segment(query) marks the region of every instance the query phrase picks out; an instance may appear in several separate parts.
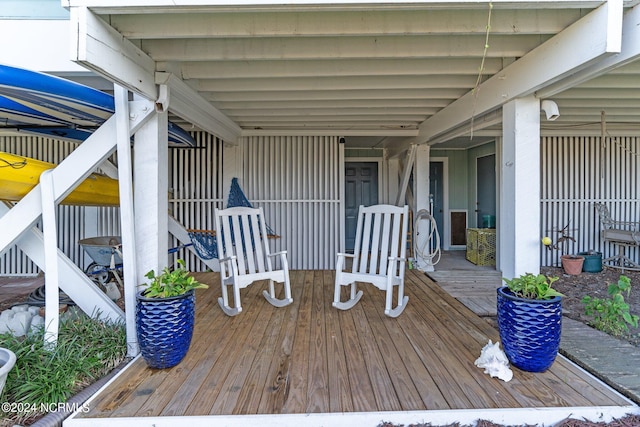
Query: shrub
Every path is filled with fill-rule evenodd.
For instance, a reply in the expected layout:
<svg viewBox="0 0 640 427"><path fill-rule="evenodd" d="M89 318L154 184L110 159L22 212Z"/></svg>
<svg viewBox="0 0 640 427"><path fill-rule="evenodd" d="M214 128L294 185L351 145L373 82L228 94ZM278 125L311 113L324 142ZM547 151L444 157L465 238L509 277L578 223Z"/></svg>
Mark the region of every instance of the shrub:
<svg viewBox="0 0 640 427"><path fill-rule="evenodd" d="M638 328L638 315L629 313L629 307L624 298L623 293L626 292L628 298L631 287L630 279L622 274L617 284L610 284L608 288L609 299L594 298L588 295L583 297L582 302L585 306L585 314L594 318L591 323L594 328L618 337L628 330L628 325Z"/></svg>
<svg viewBox="0 0 640 427"><path fill-rule="evenodd" d="M56 346L52 349L44 342L44 330L41 328L23 337L16 337L9 333L0 334L0 347L7 348L15 353L17 358L16 365L9 373L2 397L1 402L21 402L21 407L25 409L24 413L0 413L0 419L5 418L4 422L10 420L14 424L34 419L44 414L39 410L49 405L65 402L73 395L102 377L125 360L127 350L124 324L105 321L80 315L61 322Z"/></svg>

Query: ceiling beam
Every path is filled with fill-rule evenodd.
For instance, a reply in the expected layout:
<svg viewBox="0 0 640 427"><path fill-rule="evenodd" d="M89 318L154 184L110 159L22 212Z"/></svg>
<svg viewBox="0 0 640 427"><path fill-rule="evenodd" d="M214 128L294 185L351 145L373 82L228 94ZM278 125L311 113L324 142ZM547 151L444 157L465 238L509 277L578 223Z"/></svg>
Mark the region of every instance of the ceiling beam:
<svg viewBox="0 0 640 427"><path fill-rule="evenodd" d="M117 32L85 7L73 7L70 11L71 43L71 60L133 92L138 93L148 100L156 100L158 96L154 79L155 63L151 58Z"/></svg>
<svg viewBox="0 0 640 427"><path fill-rule="evenodd" d="M72 45L71 54L74 61L115 83L156 103L160 96L157 85L165 85L169 87L172 100L168 107L170 112L212 134L217 135L229 143L237 143L237 139L240 134L240 128L234 122L219 111L181 80L169 73L155 73L155 61L85 7L72 7L71 11Z"/></svg>
<svg viewBox="0 0 640 427"><path fill-rule="evenodd" d="M242 131L242 137L251 136L334 136L338 135L343 136L365 136L378 137L382 136L401 137L415 137L418 133L417 129L390 129L382 131L378 129L350 129L346 130L326 129L302 129L304 130L278 129L261 130L255 129L246 129Z"/></svg>
<svg viewBox="0 0 640 427"><path fill-rule="evenodd" d="M476 89L471 91L421 124L418 142L425 142L469 122L471 118L499 108L505 103L522 96L530 94L570 74L585 68L597 60L620 52L623 4L621 0L610 0L557 35L507 67L501 72L487 80Z"/></svg>
<svg viewBox="0 0 640 427"><path fill-rule="evenodd" d="M467 75L477 76L480 62L477 58L415 58L405 61L386 58L369 59L365 58L357 59L352 59L346 62L335 59L294 61L290 60L262 60L257 68L255 63L244 61L209 61L183 62L180 67L180 71L182 79L206 79L211 77L214 69L216 78L254 78L277 77L325 77L348 76L394 76ZM484 63L483 74L492 75L501 70L504 66L502 58L487 58Z"/></svg>
<svg viewBox="0 0 640 427"><path fill-rule="evenodd" d="M442 109L452 101L448 99L400 99L373 99L363 100L355 99L333 100L315 100L312 107L318 109L359 108L386 108L390 109L397 108L430 109ZM309 108L308 103L303 100L287 100L279 101L275 100L253 101L222 101L212 100L220 110L231 109L258 109L266 112L266 110L293 109Z"/></svg>
<svg viewBox="0 0 640 427"><path fill-rule="evenodd" d="M474 118L472 126L462 126L442 134L435 138L429 140L428 145L434 145L445 142L452 139L460 137L469 137L470 142L473 138L473 136L479 136L479 132L489 127L502 123L502 113L496 110L495 110Z"/></svg>
<svg viewBox="0 0 640 427"><path fill-rule="evenodd" d="M340 101L344 99L357 100L379 100L390 99L401 100L408 99L412 100L433 98L454 100L464 95L465 91L461 89L453 88L447 89L394 89L374 91L366 90L352 90L318 91L309 90L299 91L280 91L255 93L241 92L204 92L200 91L205 99L215 102L234 101L232 102L244 101L288 101L301 100L303 101L311 99L315 101L320 100L333 100Z"/></svg>
<svg viewBox="0 0 640 427"><path fill-rule="evenodd" d="M619 54L610 57L574 74L569 77L544 88L535 93L540 98L545 98L553 96L566 89L575 86L592 78L603 74L609 71L627 64L640 58L640 5L636 5L635 7L626 12L623 18L622 31L621 50ZM622 76L616 76L615 79L622 79Z"/></svg>
<svg viewBox="0 0 640 427"><path fill-rule="evenodd" d="M267 37L251 39L249 44L243 38L211 39L144 39L140 41L141 48L157 61L182 61L261 60L363 59L368 57L381 58L441 58L450 56L452 51L459 57L468 56L482 58L484 53L483 48L486 42L484 33L473 35L444 35L360 36L346 37L342 36L312 37ZM540 45L540 40L552 36L511 34L513 35L497 35L491 38L492 49L487 52L487 57L520 57Z"/></svg>
<svg viewBox="0 0 640 427"><path fill-rule="evenodd" d="M302 37L314 37L338 34L348 36L366 35L373 36L394 35L481 34L485 33L489 6L484 6L487 14L479 13L477 8L472 10L440 9L404 10L392 11L385 9L360 10L345 12L314 10L287 13L270 11L254 14L245 11L222 13L212 10L208 13L150 14L110 15L110 24L128 39L155 39L178 38L183 39L248 37L253 38L295 36ZM518 9L497 9L492 11L491 34L556 34L581 17L583 11L578 9L557 10L545 9L524 12ZM525 14L535 14L535 19L530 20L522 19Z"/></svg>
<svg viewBox="0 0 640 427"><path fill-rule="evenodd" d="M191 123L203 130L218 136L228 143L234 145L238 143L238 139L241 133L241 128L232 120L217 109L197 92L180 79L173 74L157 71L155 81L159 85L165 85L169 87L169 110L187 120Z"/></svg>
<svg viewBox="0 0 640 427"><path fill-rule="evenodd" d="M299 77L295 78L281 77L276 77L265 79L210 79L198 81L198 89L201 91L222 93L223 92L260 92L310 90L328 91L361 90L409 89L414 90L451 88L456 89L462 87L469 91L475 84L477 77L470 75L463 76L457 75L439 75L437 76L405 76L401 79L391 76L357 76L332 78L328 77Z"/></svg>
<svg viewBox="0 0 640 427"><path fill-rule="evenodd" d="M569 89L554 96L554 100L570 99L593 100L601 101L599 100L620 99L640 99L640 88L611 89L591 88L585 89L581 87Z"/></svg>

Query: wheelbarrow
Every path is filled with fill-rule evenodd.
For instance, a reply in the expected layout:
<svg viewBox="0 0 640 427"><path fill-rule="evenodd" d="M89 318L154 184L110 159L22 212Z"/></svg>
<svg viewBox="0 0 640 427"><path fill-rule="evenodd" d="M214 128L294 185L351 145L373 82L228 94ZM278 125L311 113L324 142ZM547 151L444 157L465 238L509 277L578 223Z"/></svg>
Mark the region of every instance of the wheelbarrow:
<svg viewBox="0 0 640 427"><path fill-rule="evenodd" d="M121 272L123 263L121 250L122 244L120 236L104 236L83 239L78 242L93 261L89 264L85 270L85 274L98 285L113 299L118 299L120 292L117 287L110 284L114 279L122 286Z"/></svg>

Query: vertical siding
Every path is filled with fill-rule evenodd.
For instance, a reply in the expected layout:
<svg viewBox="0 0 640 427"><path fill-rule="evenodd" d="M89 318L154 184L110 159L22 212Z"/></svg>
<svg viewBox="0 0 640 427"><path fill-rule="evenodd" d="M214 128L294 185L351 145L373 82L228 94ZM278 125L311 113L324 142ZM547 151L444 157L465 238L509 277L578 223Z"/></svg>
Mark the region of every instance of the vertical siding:
<svg viewBox="0 0 640 427"><path fill-rule="evenodd" d="M336 137L253 137L247 139L243 152L244 174L241 178L242 189L255 206L263 206L269 224L281 237L272 241L273 250L288 250L291 269L316 269L333 268L339 240L339 158ZM593 202L602 202L608 206L614 219L635 221L640 219L638 155L640 151L640 137L544 137L541 141L541 196L542 222L539 234L558 238L557 230L568 224L572 235L577 241L568 245L568 252L573 253L592 249L602 252L605 257L617 254L617 247L603 242L600 237L600 223L593 207ZM169 151L170 208L175 218L187 228L213 230L213 208L224 205L222 175L224 165L222 142L207 133L197 133L198 149L173 149ZM77 145L47 138L26 136L9 136L0 138L0 150L59 164ZM77 241L86 237L84 226L85 207L61 206L58 211L60 249L83 269L89 261ZM39 269L18 248L10 248L0 258L0 275L29 275L38 273ZM120 233L119 208L97 208L97 235L116 235ZM207 268L188 251L181 250L171 256L185 258L192 269L201 270ZM559 254L542 249L541 255L542 265L557 265ZM627 254L638 261L640 253L636 248L629 248ZM171 237L170 248L179 244Z"/></svg>
<svg viewBox="0 0 640 427"><path fill-rule="evenodd" d="M222 170L223 161L222 156L222 142L213 136L202 132L194 134L198 148L194 149L169 149L169 209L174 218L187 229L214 230L214 209L223 207ZM186 261L187 267L195 271L205 271L207 267L190 251L180 249L172 253L172 259L182 258ZM173 249L180 248L180 243L170 235L169 247Z"/></svg>
<svg viewBox="0 0 640 427"><path fill-rule="evenodd" d="M3 151L52 163L58 164L73 151L77 145L74 143L61 141L48 138L29 136L8 136L0 138L0 151ZM71 260L84 269L91 260L85 257L83 249L77 244L80 239L94 236L84 236L84 220L85 208L81 206L59 206L57 214L59 247ZM34 275L40 272L38 267L15 246L6 251L0 258L0 275ZM119 227L118 208L99 208L100 215L108 215L100 221L100 227L109 234L119 234ZM40 222L36 225L41 228Z"/></svg>
<svg viewBox="0 0 640 427"><path fill-rule="evenodd" d="M601 251L605 257L617 254L618 248L601 240L600 235L601 226L593 204L599 202L608 206L613 219L629 221L640 221L640 209L638 197L638 156L640 152L640 137L543 137L542 141L541 158L542 173L541 180L541 210L542 214L541 235L549 235L554 241L560 236L558 230L567 225L575 242L569 242L567 253L574 253L591 250ZM542 266L558 265L560 253L543 249L541 255ZM636 248L628 248L627 255L638 261L638 252Z"/></svg>
<svg viewBox="0 0 640 427"><path fill-rule="evenodd" d="M254 206L262 206L268 223L281 238L272 240L272 250L287 250L291 269L333 269L339 242L339 145L336 137L253 137L247 139L244 154L244 176L241 184L245 193Z"/></svg>

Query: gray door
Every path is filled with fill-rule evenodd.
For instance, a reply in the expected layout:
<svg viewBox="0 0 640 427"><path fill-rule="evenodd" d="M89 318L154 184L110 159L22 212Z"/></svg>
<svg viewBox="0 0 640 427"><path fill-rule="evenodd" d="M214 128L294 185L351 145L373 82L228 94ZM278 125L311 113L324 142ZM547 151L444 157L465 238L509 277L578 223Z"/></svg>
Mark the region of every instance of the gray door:
<svg viewBox="0 0 640 427"><path fill-rule="evenodd" d="M444 183L443 179L444 163L441 161L432 161L430 164L429 181L430 179L430 201L433 205L431 214L436 222L438 234L440 235L441 247L444 241L443 227L444 211Z"/></svg>
<svg viewBox="0 0 640 427"><path fill-rule="evenodd" d="M477 222L477 226L483 228L495 228L496 202L496 183L495 160L494 154L477 158L477 200L476 204Z"/></svg>
<svg viewBox="0 0 640 427"><path fill-rule="evenodd" d="M358 207L361 205L370 206L378 203L378 162L345 162L345 250L352 253L355 245L355 236L357 223Z"/></svg>

